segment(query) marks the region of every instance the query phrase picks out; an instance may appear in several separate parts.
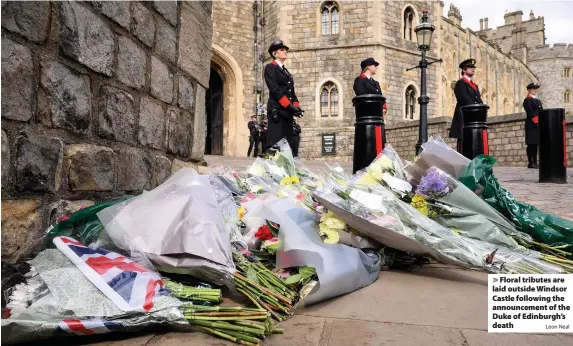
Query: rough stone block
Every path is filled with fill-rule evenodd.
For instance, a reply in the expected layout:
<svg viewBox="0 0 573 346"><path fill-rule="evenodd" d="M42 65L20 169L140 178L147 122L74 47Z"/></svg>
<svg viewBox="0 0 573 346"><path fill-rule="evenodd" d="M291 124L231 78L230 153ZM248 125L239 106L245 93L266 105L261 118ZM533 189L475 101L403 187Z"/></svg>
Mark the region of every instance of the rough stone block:
<svg viewBox="0 0 573 346"><path fill-rule="evenodd" d="M183 168L191 168L197 170L199 166L195 163L182 161L178 159L174 159L172 162L171 170L172 174L174 174L178 171Z"/></svg>
<svg viewBox="0 0 573 346"><path fill-rule="evenodd" d="M178 64L181 69L189 74L200 83L203 87L208 88L210 71L211 57L212 31L212 23L210 15L207 14L203 6L198 2L181 2L181 18L179 40L179 55Z"/></svg>
<svg viewBox="0 0 573 346"><path fill-rule="evenodd" d="M40 83L42 88L41 94L39 98L38 110L40 118L43 122L52 126L66 129L78 133L84 133L89 128L91 115L90 88L89 77L76 72L61 63L54 61L49 61L43 67Z"/></svg>
<svg viewBox="0 0 573 346"><path fill-rule="evenodd" d="M153 45L155 34L156 25L153 13L140 3L138 2L133 2L133 12L132 33L142 42L146 45L150 47Z"/></svg>
<svg viewBox="0 0 573 346"><path fill-rule="evenodd" d="M172 163L167 157L161 156L155 156L153 163L152 186L154 188L160 185L168 179L171 175L171 167Z"/></svg>
<svg viewBox="0 0 573 346"><path fill-rule="evenodd" d="M120 82L136 89L142 89L145 85L146 55L144 50L137 45L134 41L129 38L121 35L118 39L118 45L119 49L118 53L117 76Z"/></svg>
<svg viewBox="0 0 573 346"><path fill-rule="evenodd" d="M60 10L61 31L60 34L60 47L65 55L70 57L82 64L97 72L110 76L113 74L113 62L115 57L114 48L114 33L108 25L88 8L78 2L58 2Z"/></svg>
<svg viewBox="0 0 573 346"><path fill-rule="evenodd" d="M101 12L105 15L113 20L122 26L128 29L130 22L130 1L92 1L93 5Z"/></svg>
<svg viewBox="0 0 573 346"><path fill-rule="evenodd" d="M60 200L50 204L48 208L48 212L49 224L53 226L57 223L69 217L74 213L84 208L96 204L92 201L88 200L76 200L72 201L68 200Z"/></svg>
<svg viewBox="0 0 573 346"><path fill-rule="evenodd" d="M186 110L191 111L193 107L195 94L194 87L191 81L187 78L183 76L179 76L179 85L178 106Z"/></svg>
<svg viewBox="0 0 573 346"><path fill-rule="evenodd" d="M206 90L201 86L197 85L195 97L195 110L193 118L193 137L191 150L191 154L190 159L197 161L202 161L205 149L206 118L205 103L205 96Z"/></svg>
<svg viewBox="0 0 573 346"><path fill-rule="evenodd" d="M35 77L35 70L32 55L32 51L28 48L14 42L7 38L3 37L1 41L1 63L2 67L1 72L2 81L1 83L2 89L1 108L2 118L23 121L28 121L34 114L36 107L36 95L37 85ZM4 25L4 7L2 7L2 25Z"/></svg>
<svg viewBox="0 0 573 346"><path fill-rule="evenodd" d="M68 179L71 191L109 191L113 189L115 177L115 170L114 153L112 149L104 147L86 144L69 145L66 150L66 155L68 159Z"/></svg>
<svg viewBox="0 0 573 346"><path fill-rule="evenodd" d="M2 5L1 16L2 27L8 30L19 34L32 41L41 43L46 39L50 23L50 2L38 1L22 2L24 1L3 1ZM4 51L1 55L4 56Z"/></svg>
<svg viewBox="0 0 573 346"><path fill-rule="evenodd" d="M191 114L183 110L180 110L176 108L171 108L167 110L167 147L169 152L180 155L184 157L188 157L190 153L193 132Z"/></svg>
<svg viewBox="0 0 573 346"><path fill-rule="evenodd" d="M156 57L152 56L151 61L151 94L155 97L167 103L171 103L173 96L173 74L169 70L168 66Z"/></svg>
<svg viewBox="0 0 573 346"><path fill-rule="evenodd" d="M163 149L163 141L165 129L165 113L162 106L148 97L141 98L140 106L139 129L138 135L139 143L143 145L157 149Z"/></svg>
<svg viewBox="0 0 573 346"><path fill-rule="evenodd" d="M145 189L150 189L151 183L152 163L148 154L143 151L133 148L122 148L117 150L118 157L117 174L117 189L124 191L139 191Z"/></svg>
<svg viewBox="0 0 573 346"><path fill-rule="evenodd" d="M26 257L37 244L41 242L42 227L41 216L39 210L40 202L37 200L2 200L1 205L1 219L2 223L1 242L1 254L2 260L11 263L15 263L18 259Z"/></svg>
<svg viewBox="0 0 573 346"><path fill-rule="evenodd" d="M35 135L24 134L18 138L16 144L17 150L16 173L16 185L19 191L59 191L61 180L63 152L63 142L58 138L53 138Z"/></svg>
<svg viewBox="0 0 573 346"><path fill-rule="evenodd" d="M159 55L170 62L175 63L176 61L176 33L175 29L168 24L162 21L158 21L157 26L157 37L156 41L155 50Z"/></svg>
<svg viewBox="0 0 573 346"><path fill-rule="evenodd" d="M120 89L110 86L102 86L100 90L99 109L99 135L105 138L113 139L128 143L136 143L137 123L137 111L134 100L131 94Z"/></svg>
<svg viewBox="0 0 573 346"><path fill-rule="evenodd" d="M1 174L2 188L8 186L9 182L11 161L10 156L10 146L9 139L6 133L2 129L1 134Z"/></svg>
<svg viewBox="0 0 573 346"><path fill-rule="evenodd" d="M177 8L177 1L153 1L153 7L170 23L174 26L177 24L178 17Z"/></svg>

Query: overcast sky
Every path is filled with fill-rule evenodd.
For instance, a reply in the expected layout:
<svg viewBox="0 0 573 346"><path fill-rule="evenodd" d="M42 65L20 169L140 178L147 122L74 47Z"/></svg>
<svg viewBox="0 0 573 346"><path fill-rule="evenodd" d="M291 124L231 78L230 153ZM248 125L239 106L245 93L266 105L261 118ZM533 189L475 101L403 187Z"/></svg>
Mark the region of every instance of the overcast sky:
<svg viewBox="0 0 573 346"><path fill-rule="evenodd" d="M536 17L541 16L545 17L546 37L546 44L561 43L573 43L573 0L563 0L559 1L551 0L539 0L535 1L519 0L446 0L444 3L444 11L443 15L447 17L447 13L451 3L459 8L462 16L462 27L469 27L473 30L479 30L479 19L489 17L489 27L493 28L504 24L504 13L520 10L524 13L523 20L528 20L530 11L532 9Z"/></svg>

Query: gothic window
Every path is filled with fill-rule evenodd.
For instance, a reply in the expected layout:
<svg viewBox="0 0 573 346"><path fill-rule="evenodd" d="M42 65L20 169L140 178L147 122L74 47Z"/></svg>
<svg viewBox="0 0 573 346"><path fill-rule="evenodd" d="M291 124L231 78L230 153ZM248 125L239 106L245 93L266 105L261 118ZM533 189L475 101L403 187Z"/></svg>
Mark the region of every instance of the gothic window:
<svg viewBox="0 0 573 346"><path fill-rule="evenodd" d="M566 78L570 78L571 76L571 68L567 67L569 68L565 68L564 71L564 77Z"/></svg>
<svg viewBox="0 0 573 346"><path fill-rule="evenodd" d="M567 104L571 103L571 94L570 90L566 90L564 94L564 103Z"/></svg>
<svg viewBox="0 0 573 346"><path fill-rule="evenodd" d="M329 34L329 21L328 23L329 12L327 8L323 8L322 13L322 35L325 36Z"/></svg>
<svg viewBox="0 0 573 346"><path fill-rule="evenodd" d="M413 41L413 37L414 13L413 9L411 7L407 7L404 12L403 23L404 35L404 39L408 40Z"/></svg>
<svg viewBox="0 0 573 346"><path fill-rule="evenodd" d="M336 3L332 1L324 2L321 8L321 31L323 36L334 35L339 34L340 14L339 7Z"/></svg>
<svg viewBox="0 0 573 346"><path fill-rule="evenodd" d="M405 109L404 118L407 120L414 120L415 110L416 96L416 92L415 88L411 85L407 87L405 94Z"/></svg>
<svg viewBox="0 0 573 346"><path fill-rule="evenodd" d="M339 94L336 85L332 82L327 82L322 86L320 95L321 113L321 117L327 118L328 117L338 117L338 110Z"/></svg>

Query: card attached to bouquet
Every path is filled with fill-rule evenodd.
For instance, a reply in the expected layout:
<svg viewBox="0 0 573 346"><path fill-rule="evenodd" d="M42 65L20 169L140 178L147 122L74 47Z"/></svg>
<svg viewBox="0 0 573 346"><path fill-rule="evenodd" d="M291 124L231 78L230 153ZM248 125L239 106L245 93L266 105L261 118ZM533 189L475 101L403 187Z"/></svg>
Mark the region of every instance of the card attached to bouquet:
<svg viewBox="0 0 573 346"><path fill-rule="evenodd" d="M573 333L573 275L567 274L489 274L488 279L488 332L493 333Z"/></svg>
<svg viewBox="0 0 573 346"><path fill-rule="evenodd" d="M133 311L148 312L153 308L155 296L168 295L168 290L164 288L164 284L158 273L134 262L119 254L99 248L93 249L87 247L70 237L57 237L53 241L56 246L90 281L120 309L124 311Z"/></svg>

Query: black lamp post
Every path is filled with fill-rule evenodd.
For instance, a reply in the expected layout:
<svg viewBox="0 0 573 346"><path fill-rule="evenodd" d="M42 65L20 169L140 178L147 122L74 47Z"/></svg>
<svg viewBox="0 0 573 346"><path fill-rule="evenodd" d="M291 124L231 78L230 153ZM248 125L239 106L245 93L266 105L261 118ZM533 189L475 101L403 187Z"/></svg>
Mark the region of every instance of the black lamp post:
<svg viewBox="0 0 573 346"><path fill-rule="evenodd" d="M427 95L426 69L430 65L436 62L441 62L441 59L428 62L426 54L430 47L433 33L435 29L434 25L428 22L428 11L424 9L421 24L415 27L414 31L415 31L418 43L418 47L422 54L421 59L418 65L407 70L410 70L420 68L421 72L421 94L418 100L420 107L419 132L419 138L416 144L416 155L418 155L422 144L427 141L428 135L427 106L430 99Z"/></svg>

